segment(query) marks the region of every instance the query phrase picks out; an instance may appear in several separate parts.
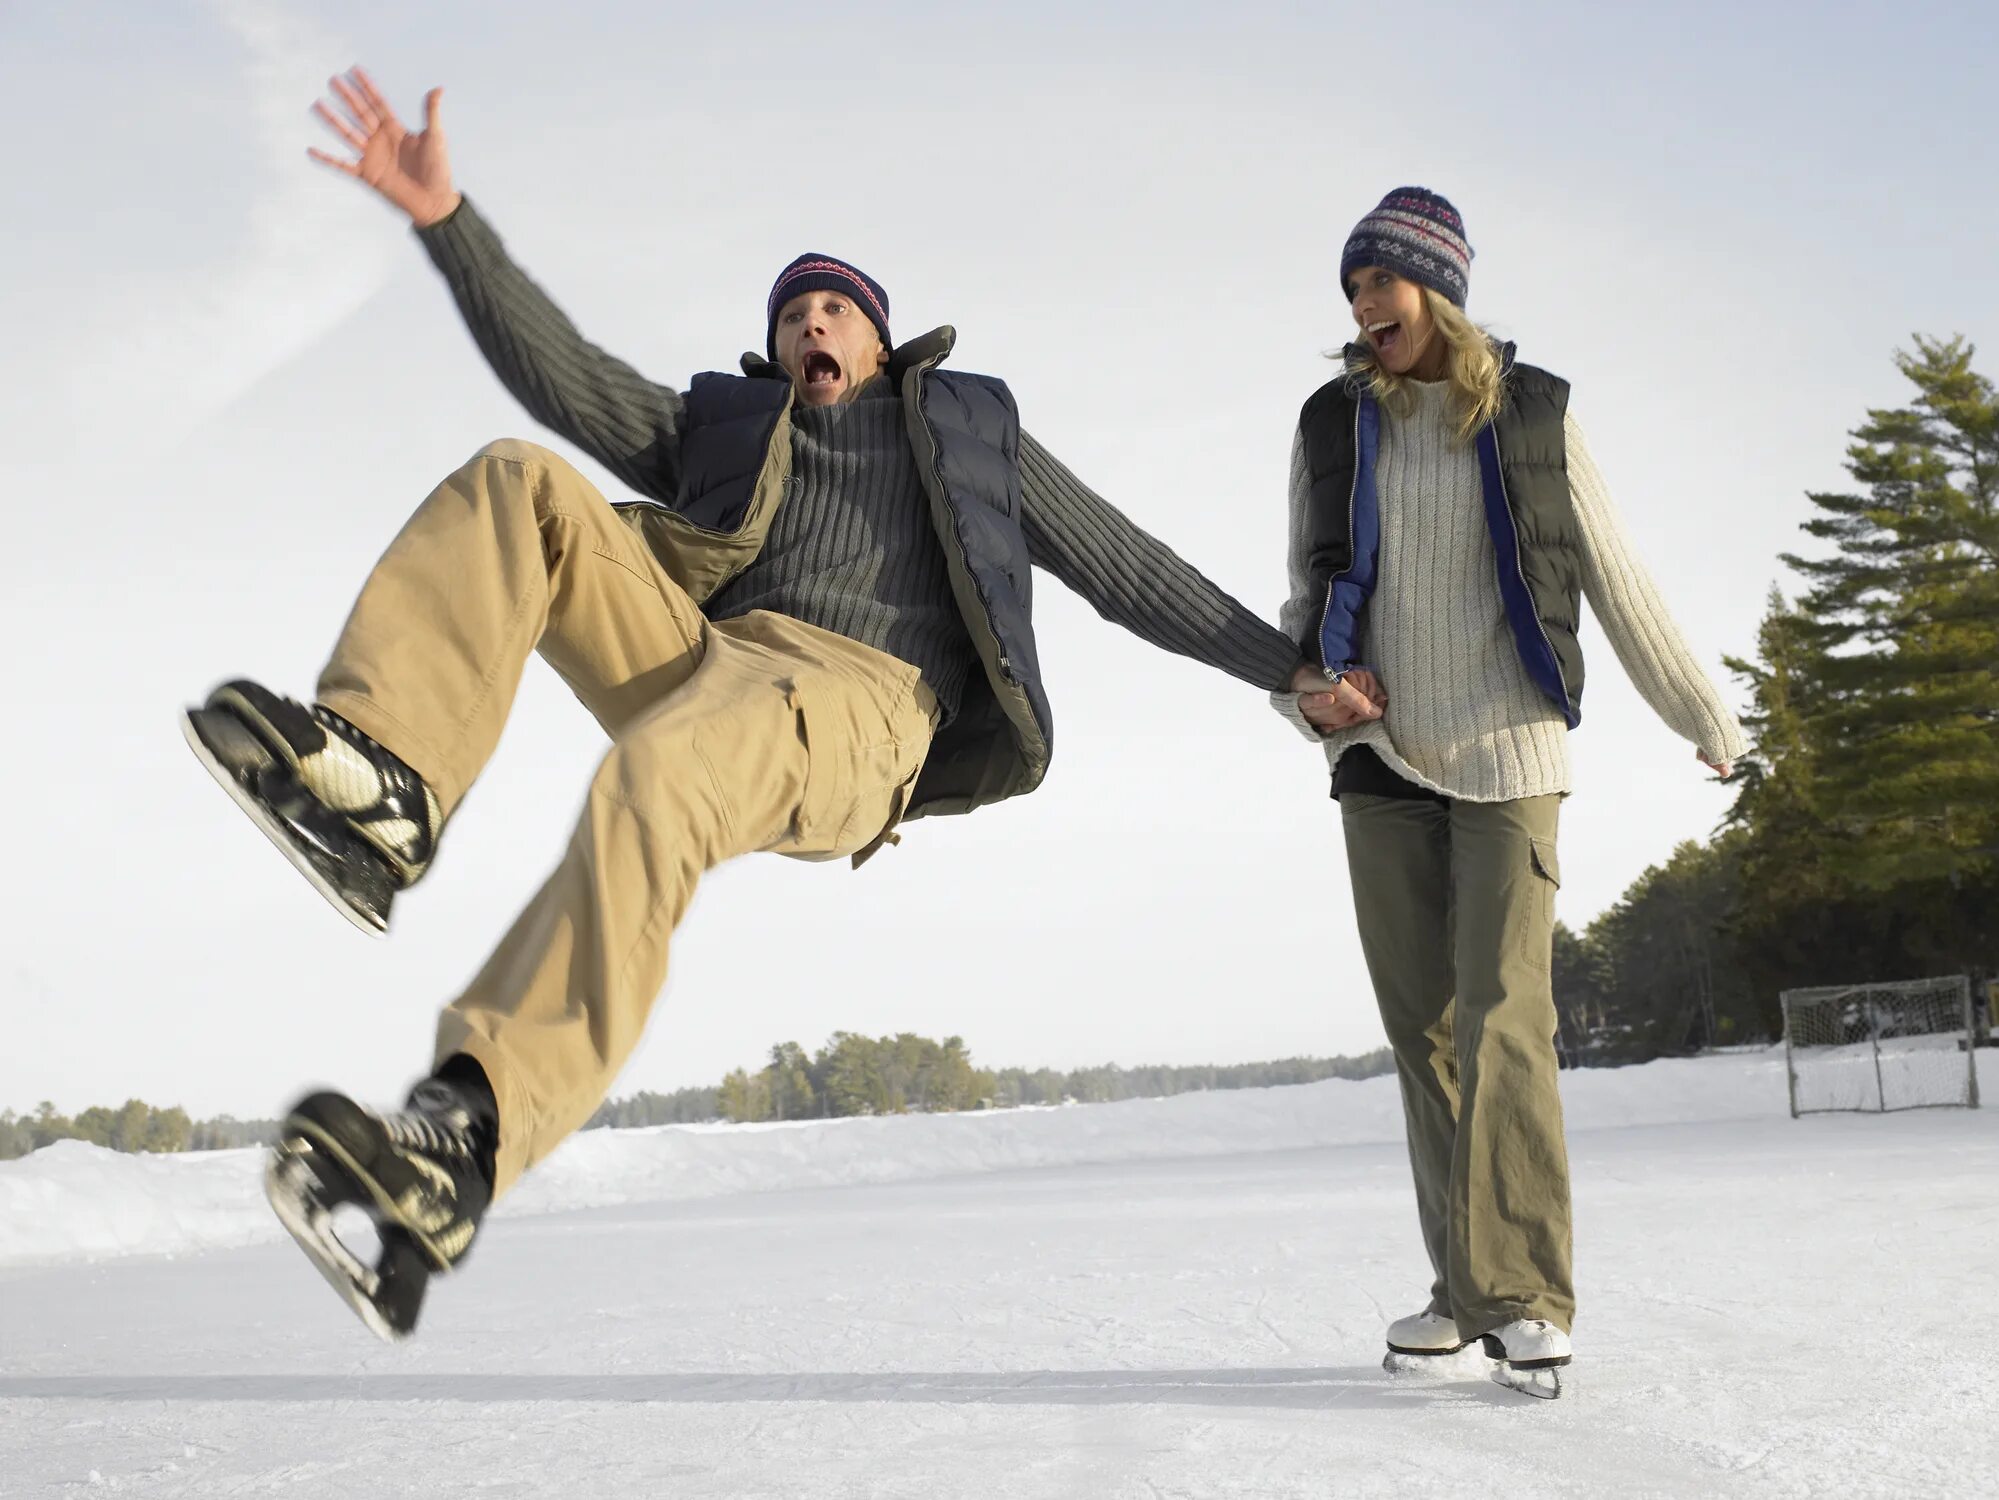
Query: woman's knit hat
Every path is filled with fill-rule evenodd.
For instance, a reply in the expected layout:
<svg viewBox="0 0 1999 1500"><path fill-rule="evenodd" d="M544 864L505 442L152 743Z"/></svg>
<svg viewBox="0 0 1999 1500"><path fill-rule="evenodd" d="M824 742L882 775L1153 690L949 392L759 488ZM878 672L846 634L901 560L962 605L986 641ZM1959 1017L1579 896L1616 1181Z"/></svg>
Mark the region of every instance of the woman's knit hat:
<svg viewBox="0 0 1999 1500"><path fill-rule="evenodd" d="M808 252L796 258L779 274L769 294L767 309L767 357L775 360L775 331L777 316L786 302L807 291L826 290L845 292L873 323L884 345L894 348L889 329L889 297L880 284L853 266L828 256Z"/></svg>
<svg viewBox="0 0 1999 1500"><path fill-rule="evenodd" d="M1342 254L1338 279L1344 291L1352 269L1376 264L1441 294L1462 309L1466 303L1469 266L1473 252L1466 239L1461 215L1447 199L1422 187L1406 186L1391 191L1351 232Z"/></svg>

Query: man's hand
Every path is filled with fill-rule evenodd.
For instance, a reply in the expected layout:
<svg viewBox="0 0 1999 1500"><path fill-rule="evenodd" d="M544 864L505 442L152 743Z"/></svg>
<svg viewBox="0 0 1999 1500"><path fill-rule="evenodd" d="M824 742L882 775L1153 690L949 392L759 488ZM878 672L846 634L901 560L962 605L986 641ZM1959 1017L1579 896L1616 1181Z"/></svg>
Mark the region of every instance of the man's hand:
<svg viewBox="0 0 1999 1500"><path fill-rule="evenodd" d="M367 74L357 66L346 76L332 77L329 85L346 109L344 117L323 102L314 102L313 111L359 155L349 161L309 147L309 156L369 185L408 216L419 229L447 217L458 205L459 195L454 191L439 113L442 88L433 88L425 97L425 130L410 134Z"/></svg>
<svg viewBox="0 0 1999 1500"><path fill-rule="evenodd" d="M1725 780L1732 774L1732 764L1727 761L1711 761L1697 748L1696 757L1701 763L1717 773L1719 778Z"/></svg>
<svg viewBox="0 0 1999 1500"><path fill-rule="evenodd" d="M1290 690L1300 694L1299 704L1304 717L1322 733L1347 728L1359 723L1380 718L1385 710L1388 700L1386 692L1375 675L1366 669L1350 669L1336 685L1328 681L1323 671L1308 664L1299 666L1291 680Z"/></svg>

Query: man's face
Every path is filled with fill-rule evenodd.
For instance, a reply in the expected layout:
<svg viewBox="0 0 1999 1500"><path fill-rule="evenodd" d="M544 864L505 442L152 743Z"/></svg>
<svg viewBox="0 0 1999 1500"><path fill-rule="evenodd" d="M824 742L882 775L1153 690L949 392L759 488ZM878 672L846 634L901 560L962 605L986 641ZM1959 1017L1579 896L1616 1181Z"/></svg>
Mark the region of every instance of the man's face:
<svg viewBox="0 0 1999 1500"><path fill-rule="evenodd" d="M812 290L790 299L778 311L774 345L778 364L790 375L803 405L827 406L851 397L855 390L884 366L888 355L872 322L843 291Z"/></svg>

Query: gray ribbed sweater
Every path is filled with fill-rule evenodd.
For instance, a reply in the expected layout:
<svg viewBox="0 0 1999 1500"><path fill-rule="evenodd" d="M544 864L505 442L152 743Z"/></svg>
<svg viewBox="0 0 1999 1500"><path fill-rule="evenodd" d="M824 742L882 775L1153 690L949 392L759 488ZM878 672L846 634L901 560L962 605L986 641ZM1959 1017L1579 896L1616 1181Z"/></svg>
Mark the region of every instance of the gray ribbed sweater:
<svg viewBox="0 0 1999 1500"><path fill-rule="evenodd" d="M1521 663L1498 590L1496 553L1485 523L1476 451L1454 440L1445 383L1418 385L1414 411L1383 420L1377 479L1381 535L1378 583L1362 617L1361 662L1379 673L1390 700L1383 718L1323 737L1329 763L1357 744L1368 744L1397 773L1431 790L1472 801L1497 801L1570 791L1566 725L1560 710L1535 687ZM1681 634L1620 524L1574 418L1566 426L1566 462L1582 547L1583 593L1634 686L1665 723L1713 761L1739 759L1746 747L1739 728ZM1323 601L1304 565L1308 487L1301 435L1291 457L1292 595L1281 621L1301 639ZM1279 692L1272 701L1303 733L1320 738L1298 714L1295 695Z"/></svg>
<svg viewBox="0 0 1999 1500"><path fill-rule="evenodd" d="M674 501L684 403L678 391L647 379L590 342L516 264L468 199L451 216L417 235L447 282L472 335L501 381L536 419L590 453L632 490L663 501ZM1152 643L1267 689L1286 684L1298 661L1297 646L1104 501L1023 431L1019 440L1024 532L1031 559L1078 593L1102 615ZM851 433L839 418L821 428L794 410L794 461L825 474L825 486L811 512L821 518L860 504L872 513L852 525L855 544L865 530L872 542L860 551L843 552L846 542L805 549L796 536L786 550L793 610L811 609L848 622L844 634L891 653L926 650L921 641L937 642L917 620L927 607L914 591L923 567L872 569L868 554L910 540L881 529L902 479L883 479L875 500L858 500L840 476L854 471L836 452L868 430L869 416ZM895 463L915 469L905 438ZM952 669L904 656L927 671ZM900 592L884 595L885 578Z"/></svg>
<svg viewBox="0 0 1999 1500"><path fill-rule="evenodd" d="M715 620L733 619L760 608L787 615L884 651L918 667L938 700L944 723L955 717L966 681L978 667L977 656L951 590L945 557L930 520L928 502L917 472L900 401L887 381L875 380L852 401L827 407L794 407L792 476L800 483L778 508L762 549L751 565L707 600L704 611Z"/></svg>

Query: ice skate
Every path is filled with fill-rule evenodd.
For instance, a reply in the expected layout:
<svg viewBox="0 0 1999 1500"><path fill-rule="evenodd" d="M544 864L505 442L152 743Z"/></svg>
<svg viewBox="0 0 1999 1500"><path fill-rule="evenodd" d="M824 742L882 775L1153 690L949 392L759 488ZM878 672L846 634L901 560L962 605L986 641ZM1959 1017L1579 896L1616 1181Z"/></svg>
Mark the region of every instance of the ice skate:
<svg viewBox="0 0 1999 1500"><path fill-rule="evenodd" d="M1566 1368L1572 1360L1569 1335L1542 1319L1515 1320L1483 1336L1483 1350L1494 1361L1490 1377L1500 1385L1544 1400L1561 1397L1567 1381Z"/></svg>
<svg viewBox="0 0 1999 1500"><path fill-rule="evenodd" d="M1391 1376L1451 1379L1474 1378L1485 1373L1487 1362L1482 1351L1470 1349L1473 1342L1462 1337L1453 1318L1426 1310L1394 1321L1387 1331L1388 1350L1382 1366Z"/></svg>
<svg viewBox="0 0 1999 1500"><path fill-rule="evenodd" d="M194 752L238 804L335 908L365 932L385 932L394 894L420 877L433 857L441 816L435 797L412 768L337 715L321 707L309 708L244 679L220 686L202 707L184 711L183 731Z"/></svg>
<svg viewBox="0 0 1999 1500"><path fill-rule="evenodd" d="M428 1078L413 1090L405 1110L380 1113L367 1110L342 1094L322 1091L299 1101L285 1120L265 1171L265 1192L280 1220L323 1275L370 1329L385 1340L401 1339L414 1331L430 1275L449 1270L465 1258L491 1197L495 1129L486 1104L452 1082ZM380 1248L372 1265L339 1237L335 1213L349 1205L371 1220Z"/></svg>

